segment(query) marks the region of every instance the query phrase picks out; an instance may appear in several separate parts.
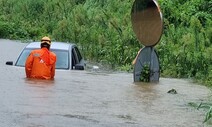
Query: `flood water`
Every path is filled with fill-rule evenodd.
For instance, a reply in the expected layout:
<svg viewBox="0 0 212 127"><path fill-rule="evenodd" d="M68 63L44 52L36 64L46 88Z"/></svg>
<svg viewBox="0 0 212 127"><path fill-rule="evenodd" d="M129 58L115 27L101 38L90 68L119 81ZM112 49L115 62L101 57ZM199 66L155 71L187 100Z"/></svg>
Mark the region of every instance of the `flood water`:
<svg viewBox="0 0 212 127"><path fill-rule="evenodd" d="M99 71L98 72L90 70L80 71L66 71L56 70L55 81L37 80L30 80L25 78L24 68L5 65L5 62L10 60L15 61L21 50L26 44L8 40L0 39L0 108L0 127L201 127L206 126L202 123L206 113L202 110L198 110L188 105L188 103L193 102L198 103L206 101L211 94L210 90L203 86L194 84L188 80L161 78L159 83L152 84L148 83L133 83L133 73L107 73ZM176 89L179 94L170 94L166 93L171 89Z"/></svg>

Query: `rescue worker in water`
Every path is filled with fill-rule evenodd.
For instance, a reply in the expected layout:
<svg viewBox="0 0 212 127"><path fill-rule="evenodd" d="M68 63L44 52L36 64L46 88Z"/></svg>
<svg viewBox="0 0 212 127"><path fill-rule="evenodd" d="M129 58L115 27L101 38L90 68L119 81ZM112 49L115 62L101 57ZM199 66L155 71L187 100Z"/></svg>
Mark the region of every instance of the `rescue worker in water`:
<svg viewBox="0 0 212 127"><path fill-rule="evenodd" d="M25 66L26 77L29 78L46 79L54 79L55 73L56 56L57 55L50 51L49 50L51 45L51 41L49 37L46 36L41 39L41 49L37 49L32 51L31 52L26 61Z"/></svg>

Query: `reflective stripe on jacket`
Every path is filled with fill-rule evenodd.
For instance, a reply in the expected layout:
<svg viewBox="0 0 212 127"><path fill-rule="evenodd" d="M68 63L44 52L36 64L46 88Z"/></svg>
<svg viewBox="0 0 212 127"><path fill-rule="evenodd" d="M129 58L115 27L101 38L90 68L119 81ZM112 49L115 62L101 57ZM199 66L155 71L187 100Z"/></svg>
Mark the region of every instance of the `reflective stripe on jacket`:
<svg viewBox="0 0 212 127"><path fill-rule="evenodd" d="M26 61L25 66L26 77L29 78L49 79L53 79L55 75L55 69L56 59L56 55L52 52L50 52L47 48L43 48L41 49L33 50L28 57Z"/></svg>

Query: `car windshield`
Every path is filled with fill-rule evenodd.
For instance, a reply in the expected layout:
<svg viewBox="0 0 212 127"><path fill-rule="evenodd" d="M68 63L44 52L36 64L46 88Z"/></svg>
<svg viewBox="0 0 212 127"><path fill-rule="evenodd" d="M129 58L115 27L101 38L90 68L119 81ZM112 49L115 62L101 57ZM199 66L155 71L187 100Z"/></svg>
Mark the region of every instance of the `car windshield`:
<svg viewBox="0 0 212 127"><path fill-rule="evenodd" d="M59 50L53 49L55 50L50 50L55 53L57 57L56 65L56 69L69 69L69 55L68 51L64 50ZM15 65L17 66L21 66L23 67L25 66L25 62L30 53L33 49L24 49L20 56L19 57Z"/></svg>
<svg viewBox="0 0 212 127"><path fill-rule="evenodd" d="M56 54L57 58L56 65L56 69L69 69L69 55L68 51L64 50L52 50L52 52L54 52Z"/></svg>

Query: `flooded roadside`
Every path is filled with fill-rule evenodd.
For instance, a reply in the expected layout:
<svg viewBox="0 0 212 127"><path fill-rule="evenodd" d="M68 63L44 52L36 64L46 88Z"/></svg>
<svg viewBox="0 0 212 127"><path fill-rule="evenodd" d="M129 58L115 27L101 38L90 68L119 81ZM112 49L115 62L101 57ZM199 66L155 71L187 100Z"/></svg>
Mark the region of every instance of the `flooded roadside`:
<svg viewBox="0 0 212 127"><path fill-rule="evenodd" d="M0 127L83 127L91 126L94 127L203 127L203 122L205 115L203 111L189 106L188 103L193 102L201 102L207 100L211 93L206 87L193 84L187 80L175 79L160 78L160 82L156 84L133 83L133 75L130 73L109 73L109 74L91 71L66 71L56 70L55 81L35 80L30 80L25 78L24 68L20 68L11 66L6 66L5 62L9 60L15 60L25 44L7 40L0 39L0 82L0 108ZM177 90L178 94L168 94L167 91L173 88Z"/></svg>

